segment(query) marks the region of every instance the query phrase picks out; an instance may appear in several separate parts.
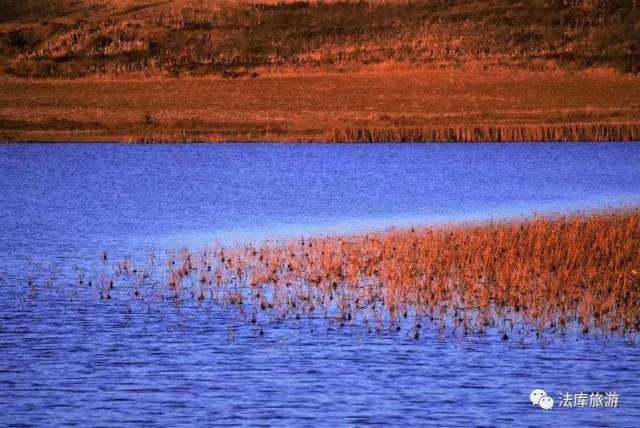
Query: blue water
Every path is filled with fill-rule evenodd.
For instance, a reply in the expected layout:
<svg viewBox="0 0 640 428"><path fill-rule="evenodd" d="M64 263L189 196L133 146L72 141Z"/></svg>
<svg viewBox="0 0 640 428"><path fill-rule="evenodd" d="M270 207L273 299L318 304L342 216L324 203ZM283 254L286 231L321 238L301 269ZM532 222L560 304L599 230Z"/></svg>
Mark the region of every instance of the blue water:
<svg viewBox="0 0 640 428"><path fill-rule="evenodd" d="M259 336L243 314L210 304L176 307L165 301L132 306L124 300L105 303L91 296L77 296L65 289L41 290L37 297L29 296L25 281L34 273L57 265L61 276L78 266L92 266L103 250L115 255L143 258L150 247L162 251L169 248L295 237L304 235L375 230L389 227L479 220L547 213L640 205L640 144L542 144L310 145L245 144L231 145L0 145L0 424L105 426L280 425L585 426L636 426L640 417L640 347L628 338L603 338L595 335L527 341L501 341L493 337L443 337L434 331L416 341L407 331L370 334L355 327L327 331L321 320L283 322ZM529 391L541 387L556 399L560 392L619 392L620 407L540 410L529 403Z"/></svg>

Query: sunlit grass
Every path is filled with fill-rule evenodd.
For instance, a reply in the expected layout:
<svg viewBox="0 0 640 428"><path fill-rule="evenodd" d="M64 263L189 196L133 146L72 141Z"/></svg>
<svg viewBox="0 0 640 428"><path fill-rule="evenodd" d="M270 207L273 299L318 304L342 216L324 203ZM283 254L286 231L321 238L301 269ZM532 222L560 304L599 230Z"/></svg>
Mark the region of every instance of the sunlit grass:
<svg viewBox="0 0 640 428"><path fill-rule="evenodd" d="M262 333L271 323L308 318L325 318L329 326L361 325L372 331L404 330L418 339L424 327L457 334L497 334L506 341L513 335L586 334L593 332L625 335L640 330L640 218L640 209L614 212L546 218L536 217L528 220L443 227L395 230L361 235L319 237L254 245L216 246L198 251L169 251L162 266L153 252L149 254L146 263L137 266L128 258L112 263L104 253L99 257L102 268L99 281L91 282L92 276L81 272L76 275L76 289L93 289L101 301L171 301L180 307L186 301L202 304L207 302L238 310L249 324L257 324ZM37 289L36 280L29 278L29 288Z"/></svg>

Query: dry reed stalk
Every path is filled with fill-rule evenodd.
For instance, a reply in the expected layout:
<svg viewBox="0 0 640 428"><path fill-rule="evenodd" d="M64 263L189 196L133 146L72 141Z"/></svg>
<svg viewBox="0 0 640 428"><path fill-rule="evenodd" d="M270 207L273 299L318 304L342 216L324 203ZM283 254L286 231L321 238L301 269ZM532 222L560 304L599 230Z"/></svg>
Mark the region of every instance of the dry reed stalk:
<svg viewBox="0 0 640 428"><path fill-rule="evenodd" d="M113 272L103 272L101 280L86 285L104 300L135 297L144 299L143 292L159 294L160 300L171 299L179 305L187 297L202 303L209 300L225 307L236 307L263 331L264 322L322 316L339 325L357 322L376 329L400 329L408 323L414 336L429 323L441 328L475 335L497 330L505 340L516 329L537 334L597 331L620 334L635 333L640 327L640 208L601 213L546 218L538 217L521 221L389 231L364 235L319 237L256 245L216 246L195 253L185 249L167 252L165 281L153 278L155 255L147 257L147 265L139 269L129 257L113 264ZM145 290L146 279L152 287Z"/></svg>
<svg viewBox="0 0 640 428"><path fill-rule="evenodd" d="M332 134L326 136L328 141L339 142L365 143L370 142L543 142L554 141L567 142L590 141L640 141L640 123L576 123L574 124L548 125L498 125L421 127L417 128L353 128L335 129Z"/></svg>

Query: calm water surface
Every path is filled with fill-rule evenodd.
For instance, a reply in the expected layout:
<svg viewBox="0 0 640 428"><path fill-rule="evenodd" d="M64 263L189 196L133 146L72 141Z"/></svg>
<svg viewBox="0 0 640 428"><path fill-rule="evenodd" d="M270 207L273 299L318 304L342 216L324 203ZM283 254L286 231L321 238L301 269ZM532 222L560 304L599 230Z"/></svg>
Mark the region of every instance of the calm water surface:
<svg viewBox="0 0 640 428"><path fill-rule="evenodd" d="M188 303L178 308L170 302L131 303L127 298L105 303L89 293L70 291L76 267L91 271L103 249L111 255L142 259L150 248L161 251L183 245L196 246L318 234L382 229L386 227L477 220L557 212L640 205L640 144L314 145L61 145L6 145L0 147L0 425L57 426L309 425L554 426L637 426L640 419L640 346L631 339L589 336L502 341L494 335L471 337L444 335L428 329L417 341L405 330L369 334L357 325L327 330L325 319L291 320L270 327L262 337L241 312L209 303ZM557 402L560 392L617 392L620 396L619 408L557 408L546 412L532 406L527 398L533 388L544 388ZM54 266L60 285L33 293L27 281Z"/></svg>

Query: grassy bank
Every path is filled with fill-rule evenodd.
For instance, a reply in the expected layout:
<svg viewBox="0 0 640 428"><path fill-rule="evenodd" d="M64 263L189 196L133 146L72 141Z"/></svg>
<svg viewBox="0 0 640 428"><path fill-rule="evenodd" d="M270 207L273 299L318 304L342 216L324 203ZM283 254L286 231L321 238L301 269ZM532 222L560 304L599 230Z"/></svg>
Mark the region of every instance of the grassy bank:
<svg viewBox="0 0 640 428"><path fill-rule="evenodd" d="M492 0L470 1L391 0L233 1L174 0L151 2L140 0L5 0L0 15L0 141L117 141L128 142L261 141L397 142L408 141L627 141L640 139L640 7L637 1L615 0Z"/></svg>
<svg viewBox="0 0 640 428"><path fill-rule="evenodd" d="M0 139L7 141L122 141L126 142L179 141L340 141L349 142L404 141L623 141L640 139L640 77L609 72L578 72L470 71L466 69L426 70L416 66L370 66L364 70L339 73L313 71L275 74L258 78L142 78L27 81L11 79L0 80Z"/></svg>

